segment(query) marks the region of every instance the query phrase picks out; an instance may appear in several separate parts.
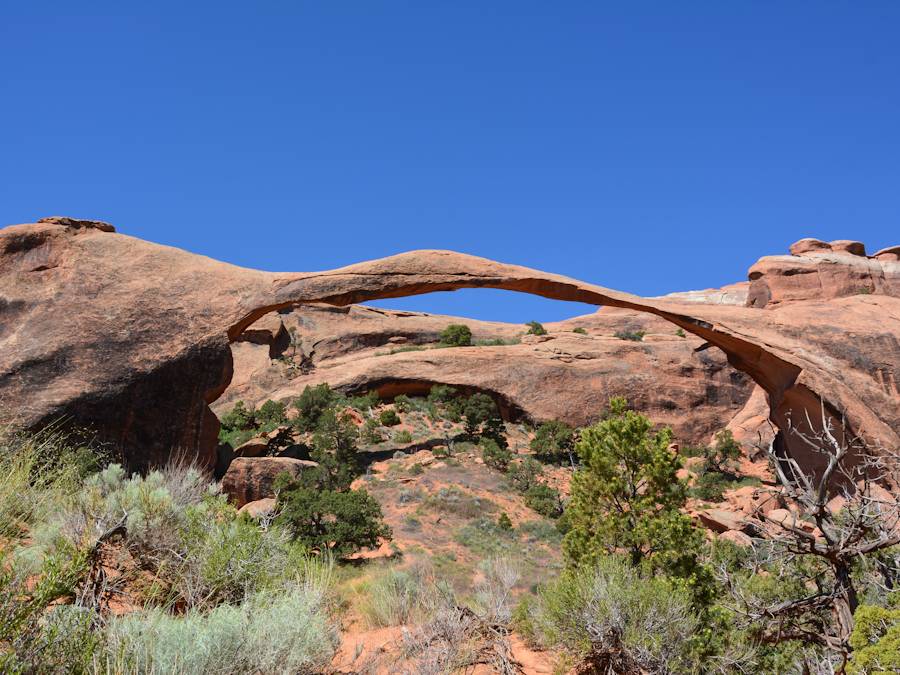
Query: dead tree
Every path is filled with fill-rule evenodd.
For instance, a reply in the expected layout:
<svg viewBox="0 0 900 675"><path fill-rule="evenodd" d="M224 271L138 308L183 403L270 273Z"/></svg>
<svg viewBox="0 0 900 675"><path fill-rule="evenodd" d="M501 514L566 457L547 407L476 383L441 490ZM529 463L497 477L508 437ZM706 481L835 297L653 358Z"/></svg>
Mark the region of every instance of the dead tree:
<svg viewBox="0 0 900 675"><path fill-rule="evenodd" d="M809 594L770 605L743 596L726 580L738 601L735 609L762 630L761 641L773 643L794 639L824 647L836 656L837 671L842 673L850 651L849 639L854 627L854 613L859 603L859 589L864 577L867 584L876 580L888 589L893 585L894 567L878 560L878 554L900 543L900 497L896 491L900 481L900 458L897 453L869 446L862 437L851 435L846 424L828 413L823 402L818 420L806 415L799 425L788 420L787 429L781 430L800 445L793 445L811 453L805 467L774 442L766 449L778 482L780 495L789 505L789 514L773 512L768 515L757 514L764 522L773 562L782 568L814 570L804 580Z"/></svg>

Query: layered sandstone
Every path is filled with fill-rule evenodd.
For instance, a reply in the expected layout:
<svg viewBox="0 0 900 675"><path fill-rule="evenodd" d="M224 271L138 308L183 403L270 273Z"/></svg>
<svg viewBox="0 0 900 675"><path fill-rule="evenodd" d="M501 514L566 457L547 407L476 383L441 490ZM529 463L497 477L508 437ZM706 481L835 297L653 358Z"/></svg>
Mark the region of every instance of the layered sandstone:
<svg viewBox="0 0 900 675"><path fill-rule="evenodd" d="M282 274L245 269L112 232L106 224L83 226L84 221L57 219L52 222L17 225L0 230L0 400L3 404L2 421L35 427L61 418L94 429L98 437L119 446L134 465L159 462L175 450L196 454L201 461L213 465L217 422L208 405L219 397L231 380L231 343L265 314L302 303L348 304L456 288L489 287L532 293L556 299L617 307L655 315L723 350L732 366L750 375L766 392L772 422L783 429L789 419L817 413L822 400L828 417L879 444L900 448L900 394L897 389L900 354L900 299L887 281L869 293L777 304L770 309L646 299L561 276L447 251L416 251L326 272ZM788 442L786 451L803 454ZM860 257L840 254L838 261Z"/></svg>

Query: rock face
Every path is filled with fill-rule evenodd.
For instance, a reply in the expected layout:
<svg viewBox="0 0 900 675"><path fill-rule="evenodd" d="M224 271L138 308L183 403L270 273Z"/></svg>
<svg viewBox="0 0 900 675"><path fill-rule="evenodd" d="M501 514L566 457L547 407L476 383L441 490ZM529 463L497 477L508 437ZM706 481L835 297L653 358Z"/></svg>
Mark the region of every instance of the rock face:
<svg viewBox="0 0 900 675"><path fill-rule="evenodd" d="M209 408L231 381L231 343L263 315L301 303L347 305L376 299L468 287L498 288L647 313L666 320L722 350L732 366L744 372L765 390L773 423L783 429L789 416L799 420L808 411L815 417L823 399L828 416L877 443L900 448L900 395L897 385L900 356L900 302L894 285L896 278L884 259L829 253L835 266L879 265L886 281L874 285L872 293L775 303L768 309L641 298L561 276L447 251L416 251L320 273L273 274L240 268L112 232L107 228L58 218L48 222L13 226L0 230L0 400L5 405L0 422L35 427L60 418L93 428L99 438L119 446L134 466L162 461L174 450L192 453L212 467L218 422ZM786 438L786 451L814 463Z"/></svg>
<svg viewBox="0 0 900 675"><path fill-rule="evenodd" d="M465 391L489 391L508 418L526 417L533 421L561 419L576 427L596 421L613 395L627 396L631 404L658 422L672 426L678 438L691 443L704 443L712 433L724 427L747 402L753 384L749 377L730 367L719 349L700 349L704 342L694 336L679 337L670 323L648 314L611 308L563 322L546 324L548 336L525 336L526 326L358 306L339 308L323 306L304 306L276 315L294 339L276 361L269 358L269 346L245 343L233 345L234 373L231 385L213 407L218 414L231 408L238 399L257 406L269 398L285 400L298 396L305 386L325 382L350 394L375 389L383 396L424 393L435 383L448 384ZM449 323L464 323L472 329L475 343L503 340L514 344L435 349L441 332ZM648 333L641 342L618 339L613 334L624 331ZM572 332L580 327L586 334Z"/></svg>
<svg viewBox="0 0 900 675"><path fill-rule="evenodd" d="M771 308L785 303L834 298L864 294L876 294L900 297L900 265L897 254L897 247L880 251L873 256L867 257L863 243L849 240L839 240L828 243L814 239L802 239L791 246L789 256L769 256L761 258L749 271L750 283L747 306L759 308Z"/></svg>
<svg viewBox="0 0 900 675"><path fill-rule="evenodd" d="M274 497L273 485L279 473L286 472L296 479L305 470L318 466L315 462L285 457L238 457L231 462L221 482L222 490L239 508L250 502Z"/></svg>

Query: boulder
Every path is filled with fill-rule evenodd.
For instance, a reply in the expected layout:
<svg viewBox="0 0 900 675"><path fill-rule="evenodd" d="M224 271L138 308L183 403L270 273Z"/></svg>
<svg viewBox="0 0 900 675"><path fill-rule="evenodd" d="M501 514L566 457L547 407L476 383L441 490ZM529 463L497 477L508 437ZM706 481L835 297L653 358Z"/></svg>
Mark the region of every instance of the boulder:
<svg viewBox="0 0 900 675"><path fill-rule="evenodd" d="M286 472L296 479L304 471L318 466L317 462L283 457L238 457L231 462L221 482L223 492L239 507L261 499L274 497L273 485L277 475Z"/></svg>
<svg viewBox="0 0 900 675"><path fill-rule="evenodd" d="M737 531L744 532L748 534L758 532L758 526L751 521L745 514L739 513L717 508L703 510L698 512L697 516L703 526L717 533L722 533L728 531Z"/></svg>
<svg viewBox="0 0 900 675"><path fill-rule="evenodd" d="M239 513L247 513L251 518L258 519L274 513L276 506L276 498L263 498L245 504L238 509Z"/></svg>

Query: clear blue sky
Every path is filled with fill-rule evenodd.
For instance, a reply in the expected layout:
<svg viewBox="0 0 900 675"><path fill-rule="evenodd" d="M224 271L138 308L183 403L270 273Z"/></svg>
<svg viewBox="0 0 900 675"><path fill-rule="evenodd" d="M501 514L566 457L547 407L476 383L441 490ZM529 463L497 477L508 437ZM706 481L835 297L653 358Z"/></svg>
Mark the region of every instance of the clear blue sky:
<svg viewBox="0 0 900 675"><path fill-rule="evenodd" d="M900 241L900 2L879 2L459 2L49 2L8 0L0 5L0 202L5 225L56 213L111 221L123 232L247 266L273 270L316 270L417 248L447 248L541 268L645 295L739 281L759 255L781 252L800 236L862 239L871 251ZM466 291L393 301L385 305L512 321L553 320L584 309L504 292Z"/></svg>

